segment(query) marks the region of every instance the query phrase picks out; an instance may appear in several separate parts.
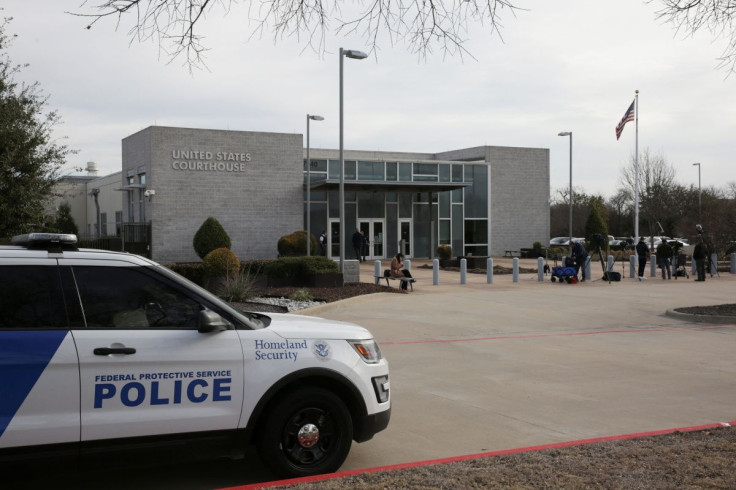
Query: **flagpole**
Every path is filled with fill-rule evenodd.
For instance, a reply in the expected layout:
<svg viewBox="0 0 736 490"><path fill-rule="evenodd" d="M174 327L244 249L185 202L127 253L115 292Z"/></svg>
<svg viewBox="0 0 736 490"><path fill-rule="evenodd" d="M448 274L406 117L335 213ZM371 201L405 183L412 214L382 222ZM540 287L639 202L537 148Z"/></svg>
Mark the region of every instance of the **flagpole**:
<svg viewBox="0 0 736 490"><path fill-rule="evenodd" d="M638 244L639 238L639 187L638 142L638 115L639 109L638 98L639 90L635 90L635 134L636 132L635 141L635 178L634 201L634 222L635 244Z"/></svg>

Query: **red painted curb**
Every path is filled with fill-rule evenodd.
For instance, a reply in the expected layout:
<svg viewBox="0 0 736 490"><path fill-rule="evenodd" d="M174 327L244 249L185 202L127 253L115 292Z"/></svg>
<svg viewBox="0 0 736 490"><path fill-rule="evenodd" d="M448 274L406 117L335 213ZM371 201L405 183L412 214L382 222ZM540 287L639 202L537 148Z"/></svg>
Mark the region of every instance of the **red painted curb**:
<svg viewBox="0 0 736 490"><path fill-rule="evenodd" d="M736 426L736 420L734 421L695 426L674 428L652 431L601 437L511 449L446 458L406 463L362 469L305 477L259 483L223 488L217 490L251 490L322 481L347 477L355 475L411 468L439 464L444 464L473 459L484 458L557 448L591 444L601 442L630 439L652 436L669 434L677 432L686 432L716 428L727 426Z"/></svg>

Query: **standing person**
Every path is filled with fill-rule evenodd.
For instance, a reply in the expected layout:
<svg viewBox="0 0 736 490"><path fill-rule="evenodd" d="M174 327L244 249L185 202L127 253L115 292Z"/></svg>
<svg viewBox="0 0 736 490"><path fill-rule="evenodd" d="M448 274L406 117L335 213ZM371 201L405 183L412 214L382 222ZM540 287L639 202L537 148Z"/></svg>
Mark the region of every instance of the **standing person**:
<svg viewBox="0 0 736 490"><path fill-rule="evenodd" d="M706 260L708 256L708 250L705 244L701 239L695 246L693 251L693 255L692 257L696 264L697 277L694 281L705 281L705 266Z"/></svg>
<svg viewBox="0 0 736 490"><path fill-rule="evenodd" d="M356 228L356 230L352 236L352 242L356 259L361 262L362 251L364 242L364 237L360 230Z"/></svg>
<svg viewBox="0 0 736 490"><path fill-rule="evenodd" d="M364 262L366 260L366 256L368 253L370 243L369 238L365 231L362 232L363 237L362 258Z"/></svg>
<svg viewBox="0 0 736 490"><path fill-rule="evenodd" d="M411 273L405 269L404 270L403 255L398 252L392 260L391 265L391 277L402 277L412 278ZM402 290L407 290L407 282L401 280L401 286L400 286Z"/></svg>
<svg viewBox="0 0 736 490"><path fill-rule="evenodd" d="M586 279L586 265L588 257L588 254L581 242L577 241L573 242L572 251L572 256L576 270L576 276L578 272L582 267L582 275L581 282L584 282Z"/></svg>
<svg viewBox="0 0 736 490"><path fill-rule="evenodd" d="M319 241L321 249L321 255L325 256L326 254L327 240L326 234L326 230L323 230L319 238Z"/></svg>
<svg viewBox="0 0 736 490"><path fill-rule="evenodd" d="M661 274L664 281L665 277L665 270L666 272L666 279L671 279L671 270L670 265L673 254L672 247L668 244L666 240L662 240L661 244L657 247L656 252L657 260L659 265L662 270Z"/></svg>
<svg viewBox="0 0 736 490"><path fill-rule="evenodd" d="M637 244L635 248L638 258L638 277L639 281L647 279L645 278L644 273L646 266L649 253L649 249L647 245L644 237L642 236Z"/></svg>

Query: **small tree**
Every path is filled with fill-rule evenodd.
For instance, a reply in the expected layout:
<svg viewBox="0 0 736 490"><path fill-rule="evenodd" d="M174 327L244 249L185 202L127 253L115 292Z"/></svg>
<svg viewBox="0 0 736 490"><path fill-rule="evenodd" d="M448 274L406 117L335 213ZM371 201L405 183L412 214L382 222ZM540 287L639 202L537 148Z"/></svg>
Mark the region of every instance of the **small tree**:
<svg viewBox="0 0 736 490"><path fill-rule="evenodd" d="M306 231L301 230L281 237L276 245L280 256L301 256L306 255L306 243L307 235ZM310 249L313 255L318 255L318 249L319 245L314 235L310 235L311 242Z"/></svg>
<svg viewBox="0 0 736 490"><path fill-rule="evenodd" d="M597 243L594 239L594 235L602 235L604 238L602 245L601 243L603 253L608 251L607 227L596 204L591 209L590 213L586 222L585 233L586 239L591 243Z"/></svg>
<svg viewBox="0 0 736 490"><path fill-rule="evenodd" d="M193 246L195 251L200 258L204 259L210 252L219 248L231 248L231 241L229 236L218 220L213 217L209 217L204 222L195 235L193 239Z"/></svg>
<svg viewBox="0 0 736 490"><path fill-rule="evenodd" d="M61 233L78 234L78 228L71 214L71 206L67 202L63 202L59 207L56 217L55 226L58 230Z"/></svg>

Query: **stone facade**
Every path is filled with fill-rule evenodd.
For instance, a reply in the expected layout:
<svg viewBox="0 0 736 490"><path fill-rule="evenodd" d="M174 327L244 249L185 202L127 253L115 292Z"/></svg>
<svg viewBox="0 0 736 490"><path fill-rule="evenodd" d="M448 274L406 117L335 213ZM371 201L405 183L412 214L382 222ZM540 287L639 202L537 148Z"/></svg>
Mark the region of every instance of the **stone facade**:
<svg viewBox="0 0 736 490"><path fill-rule="evenodd" d="M152 221L152 259L165 263L198 261L192 245L194 234L210 215L218 220L231 238L233 251L242 259L270 258L277 255L276 244L281 236L302 229L303 186L302 135L160 127L149 127L123 140L123 178L134 178L126 197L135 201L143 191L136 179L145 173L145 189L156 191L153 196L143 197L146 217ZM124 203L124 221L140 220L135 207Z"/></svg>

